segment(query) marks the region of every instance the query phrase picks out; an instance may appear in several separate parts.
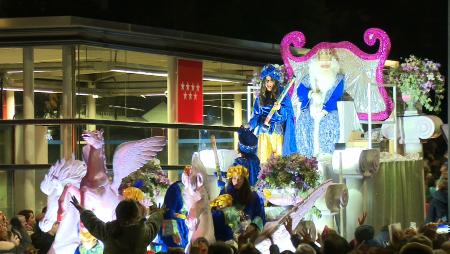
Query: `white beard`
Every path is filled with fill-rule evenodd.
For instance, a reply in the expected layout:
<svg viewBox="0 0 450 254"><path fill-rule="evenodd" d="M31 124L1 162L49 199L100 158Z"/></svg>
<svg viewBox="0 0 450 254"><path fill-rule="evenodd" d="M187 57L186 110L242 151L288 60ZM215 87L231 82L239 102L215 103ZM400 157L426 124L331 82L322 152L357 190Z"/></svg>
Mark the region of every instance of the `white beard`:
<svg viewBox="0 0 450 254"><path fill-rule="evenodd" d="M320 121L324 115L322 111L325 101L325 97L330 89L334 86L339 68L337 60L333 58L329 69L321 68L320 63L317 59L313 59L310 64L309 69L310 82L311 86L311 90L316 92L311 93L310 104L310 116L314 119L313 144L314 156L317 156L320 152L319 133Z"/></svg>

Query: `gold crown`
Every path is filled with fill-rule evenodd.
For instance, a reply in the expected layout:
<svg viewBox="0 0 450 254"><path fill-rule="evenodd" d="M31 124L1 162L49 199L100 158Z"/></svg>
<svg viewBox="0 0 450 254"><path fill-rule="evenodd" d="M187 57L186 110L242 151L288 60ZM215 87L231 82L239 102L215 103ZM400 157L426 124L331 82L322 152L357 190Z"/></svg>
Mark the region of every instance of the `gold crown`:
<svg viewBox="0 0 450 254"><path fill-rule="evenodd" d="M143 201L144 199L144 193L139 189L135 187L129 187L123 190L123 197L126 199L131 199L137 201Z"/></svg>
<svg viewBox="0 0 450 254"><path fill-rule="evenodd" d="M317 54L318 56L318 60L331 60L332 56L336 54L335 53L333 49L323 49L319 50Z"/></svg>
<svg viewBox="0 0 450 254"><path fill-rule="evenodd" d="M232 206L233 197L229 194L224 194L219 196L210 202L210 206L213 207L223 208Z"/></svg>
<svg viewBox="0 0 450 254"><path fill-rule="evenodd" d="M243 176L247 178L249 177L248 169L244 167L241 165L236 165L238 166L233 166L229 168L228 167L227 174L227 178L231 178L237 176Z"/></svg>

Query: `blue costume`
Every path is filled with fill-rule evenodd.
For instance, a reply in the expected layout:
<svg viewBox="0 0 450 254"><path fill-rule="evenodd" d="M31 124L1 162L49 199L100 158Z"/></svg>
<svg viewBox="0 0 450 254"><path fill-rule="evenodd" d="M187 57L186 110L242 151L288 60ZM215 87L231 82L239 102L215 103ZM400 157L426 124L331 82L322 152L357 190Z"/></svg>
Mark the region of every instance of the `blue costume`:
<svg viewBox="0 0 450 254"><path fill-rule="evenodd" d="M168 209L164 214L164 220L159 235L162 246L162 251L167 251L167 247L178 247L185 248L188 243L188 237L189 231L184 218L186 214L184 207L184 203L182 194L182 190L184 186L181 181L177 181L169 186L164 199L164 205ZM179 237L179 243L174 242L174 237Z"/></svg>
<svg viewBox="0 0 450 254"><path fill-rule="evenodd" d="M230 194L233 198L233 205L239 210L243 210L244 214L248 216L252 222L256 224L259 228L260 231L266 222L266 219L263 199L253 190L251 195L252 195L250 203L249 203L243 208L242 205L234 203L238 194L238 190L236 190L232 184L228 184L226 189L222 190L220 194Z"/></svg>
<svg viewBox="0 0 450 254"><path fill-rule="evenodd" d="M257 155L258 142L258 138L247 128L242 127L238 131L239 139L239 143L238 147L241 154L241 157L236 158L233 165L241 165L249 170L249 182L252 187L256 184L258 175L260 170L260 161Z"/></svg>
<svg viewBox="0 0 450 254"><path fill-rule="evenodd" d="M342 96L344 92L344 76L338 73L334 84L326 93L324 98L323 109L326 114L321 119L319 125L319 141L320 153L333 153L335 144L339 141L339 134L340 130L339 117L337 109L337 102ZM298 152L303 155L309 157L317 156L314 153L314 120L310 112L310 97L311 85L309 76L305 76L305 77L297 88L297 93L299 100L301 103L301 111L296 123L296 135Z"/></svg>
<svg viewBox="0 0 450 254"><path fill-rule="evenodd" d="M295 139L294 114L291 101L289 94L286 95L282 101L280 109L276 112L274 114L270 120L268 128L263 124L277 99L272 97L272 91L266 91L263 88L261 92L266 96L258 96L254 102L253 115L249 122L250 128L259 139L258 150L258 156L263 164L273 154L286 156L297 152L297 149ZM274 66L269 64L264 67L260 77L263 83L261 87L265 86L264 82L267 77L271 77L272 80L276 82L275 86L278 86L278 91L275 97L278 97L281 93L283 88L277 85L283 81L282 75L280 70ZM261 101L262 98L266 98L262 102Z"/></svg>

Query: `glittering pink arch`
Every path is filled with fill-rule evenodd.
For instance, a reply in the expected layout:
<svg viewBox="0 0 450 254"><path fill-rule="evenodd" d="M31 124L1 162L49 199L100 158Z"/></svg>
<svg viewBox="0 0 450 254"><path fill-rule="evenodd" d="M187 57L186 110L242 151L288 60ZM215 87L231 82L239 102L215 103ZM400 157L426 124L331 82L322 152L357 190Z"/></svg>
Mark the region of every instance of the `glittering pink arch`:
<svg viewBox="0 0 450 254"><path fill-rule="evenodd" d="M365 80L371 80L371 82L376 82L377 86L376 92L384 104L379 107L375 112L372 112L372 120L382 121L389 117L393 109L393 103L386 90L383 84L383 67L390 50L390 40L388 36L383 30L376 28L370 28L365 31L364 36L364 40L367 45L371 46L375 45L376 41L379 40L379 48L376 53L372 54L365 53L352 43L347 41L334 43L322 42L313 47L306 55L297 57L293 55L290 50L291 45L296 48L302 48L305 44L305 37L303 33L296 31L291 32L284 36L281 43L281 53L289 79L295 73L298 79L297 71L306 67L305 65L319 50L332 48L338 50L347 55L350 62L359 64L358 68L365 71ZM364 88L367 92L367 84L362 84L356 77L353 87L346 87L346 91L352 96L356 103L359 100L364 100ZM368 120L367 106L362 101L360 107L356 106L359 119L364 120ZM352 75L359 75L354 71Z"/></svg>

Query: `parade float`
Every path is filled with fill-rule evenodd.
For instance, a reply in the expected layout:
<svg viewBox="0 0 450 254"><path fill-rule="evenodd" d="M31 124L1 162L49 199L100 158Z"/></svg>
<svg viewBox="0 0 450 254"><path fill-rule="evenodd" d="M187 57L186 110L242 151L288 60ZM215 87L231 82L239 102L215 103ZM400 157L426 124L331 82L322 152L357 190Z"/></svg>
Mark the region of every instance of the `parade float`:
<svg viewBox="0 0 450 254"><path fill-rule="evenodd" d="M42 191L48 195L48 212L40 224L43 231L48 231L55 222L62 222L50 253L73 253L80 244L78 212L67 202L67 194L78 196L85 207L93 210L102 221L112 220L115 206L122 198L132 198L146 205L163 203L173 211L165 217L159 238L171 241L179 247L188 248L190 241L204 236L211 242L215 241L212 212L224 213L224 222L236 237L248 226L233 206L233 200L229 194L219 195L225 187L224 173L231 167L249 167L245 177L253 176L257 178L252 190L264 199L267 221L256 241L257 249L267 254L270 244L268 234L284 249L291 249L289 234L282 225L288 216L292 218L294 230L306 224L305 220L313 221L319 231L326 226L333 228L350 240L357 225L357 217L368 211L367 223L379 228L387 222L422 223L424 219L424 188L421 153L421 141L439 136L442 122L438 117L421 114L414 109L415 103L407 101L409 107L404 111L397 111L397 86L405 99L418 100L429 110L439 110L444 78L438 73L436 64L427 60L422 67L430 71L425 76L429 77L431 72L436 83L426 79L414 84L420 90L413 90L402 79L412 80L406 73L421 67L410 59L399 70L391 69L386 83L383 73L391 45L388 35L382 29L370 28L364 34L364 42L369 46L379 45L373 54L366 53L350 42L321 42L303 55L296 54L306 43L304 34L296 31L285 35L280 46L284 66L268 65L263 68L260 82L272 82L280 86L279 95L270 103L292 107L292 111L283 111L284 116L261 102L258 106L259 113L267 115L253 123L261 126L239 130L248 137L239 139L239 151L218 149L213 138L211 148L194 154L191 166L185 168L181 176L182 181L170 183L154 158L165 144L165 138L157 137L125 143L119 146L114 155L113 166L114 174L112 182L106 175L104 140L101 132L88 132L83 136L87 143L83 150L83 162L74 158L56 163L49 171L41 185ZM283 153L280 149L260 163L256 155L261 146L259 134L272 134L283 129L280 121L290 119L291 127L288 146L294 144L296 152ZM398 206L397 200L402 200L403 211L388 211L384 208ZM433 104L426 98L432 90L438 101ZM405 190L404 182L414 184L417 188ZM282 135L272 140L281 142ZM382 141L388 141L386 148L381 145ZM270 118L277 123L269 126ZM378 213L380 209L387 212Z"/></svg>

